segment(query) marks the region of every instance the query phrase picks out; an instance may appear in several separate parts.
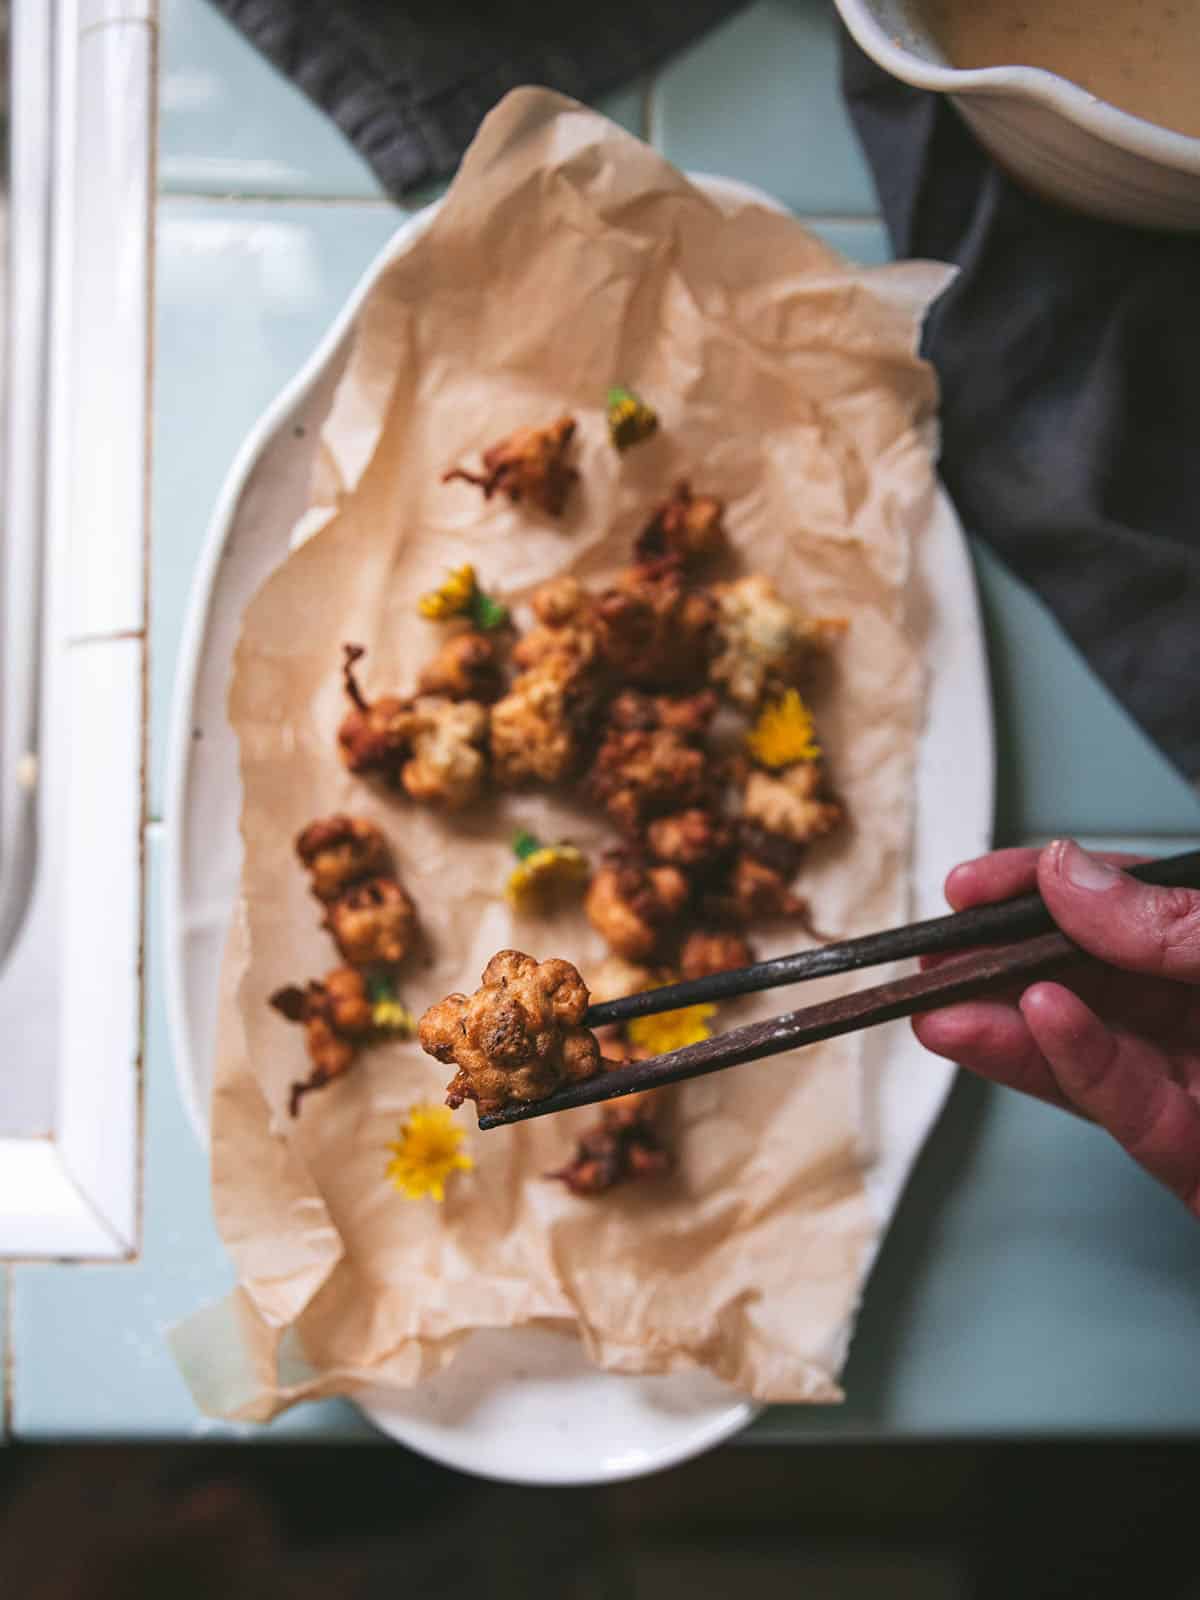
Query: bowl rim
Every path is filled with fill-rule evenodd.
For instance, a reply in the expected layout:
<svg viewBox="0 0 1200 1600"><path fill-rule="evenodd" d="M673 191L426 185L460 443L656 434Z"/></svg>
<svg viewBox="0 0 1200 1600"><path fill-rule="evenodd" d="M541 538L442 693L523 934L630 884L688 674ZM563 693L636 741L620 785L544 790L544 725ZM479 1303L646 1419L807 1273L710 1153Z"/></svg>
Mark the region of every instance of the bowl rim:
<svg viewBox="0 0 1200 1600"><path fill-rule="evenodd" d="M1016 97L1047 106L1104 142L1174 170L1200 175L1200 138L1160 127L1091 94L1073 81L1043 68L1016 65L966 70L938 66L919 57L898 43L879 22L868 0L834 0L840 16L857 44L891 75L918 88L960 96Z"/></svg>

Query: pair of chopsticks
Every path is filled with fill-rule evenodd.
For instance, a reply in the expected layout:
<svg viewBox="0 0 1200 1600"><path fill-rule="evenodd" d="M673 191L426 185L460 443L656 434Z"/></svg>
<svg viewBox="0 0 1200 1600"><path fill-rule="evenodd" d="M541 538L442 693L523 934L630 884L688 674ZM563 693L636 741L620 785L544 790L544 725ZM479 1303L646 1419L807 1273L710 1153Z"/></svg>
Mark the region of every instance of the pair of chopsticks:
<svg viewBox="0 0 1200 1600"><path fill-rule="evenodd" d="M537 1101L514 1104L478 1121L485 1130L668 1085L927 1010L974 998L1000 985L1043 978L1083 955L1057 928L1037 891L1012 899L777 958L713 976L669 985L591 1007L584 1020L592 1029L704 1002L713 1002L789 984L931 954L970 950L974 953L929 970L734 1029L683 1049L614 1069ZM1132 866L1131 875L1147 883L1200 888L1200 850Z"/></svg>

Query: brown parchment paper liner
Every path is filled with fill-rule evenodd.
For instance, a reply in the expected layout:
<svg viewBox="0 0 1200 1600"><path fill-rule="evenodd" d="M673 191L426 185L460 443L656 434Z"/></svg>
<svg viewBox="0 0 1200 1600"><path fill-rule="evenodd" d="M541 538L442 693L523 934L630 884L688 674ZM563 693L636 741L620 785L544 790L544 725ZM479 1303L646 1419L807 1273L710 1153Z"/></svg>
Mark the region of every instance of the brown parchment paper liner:
<svg viewBox="0 0 1200 1600"><path fill-rule="evenodd" d="M413 1101L440 1099L448 1071L405 1042L372 1051L348 1078L286 1116L287 1085L305 1069L302 1035L267 1008L270 991L337 964L291 847L306 820L345 807L382 823L423 918L427 949L402 986L413 1009L474 983L490 954L508 945L593 966L604 948L579 913L522 921L502 900L516 826L598 853L612 833L580 807L538 794L500 796L458 819L414 806L346 776L335 757L342 641L366 643L368 690L409 689L440 635L415 614L416 597L464 559L519 615L533 586L565 570L597 583L624 563L640 520L679 474L726 498L736 569L762 571L810 609L850 617L849 636L815 695L820 728L851 824L813 852L803 880L820 926L845 936L903 918L922 673L904 611L912 540L931 507L934 377L915 354L919 317L946 277L931 266L855 271L792 221L749 204L723 211L653 151L592 112L541 90L512 93L485 123L430 229L384 272L363 308L353 351L324 431L306 538L247 609L230 698L244 782L242 900L228 952L212 1115L212 1176L216 1216L239 1277L234 1301L193 1326L180 1355L206 1407L259 1419L302 1397L412 1384L450 1360L463 1337L477 1328L547 1323L578 1335L597 1364L625 1374L703 1368L761 1400L834 1400L874 1220L863 1192L857 1039L842 1040L687 1085L673 1102L678 1173L584 1202L542 1176L563 1161L587 1112L480 1136L465 1110L475 1170L454 1180L443 1206L403 1201L384 1182L385 1146ZM439 476L516 427L566 413L579 418L579 490L559 524ZM602 406L607 385L627 380L659 408L661 434L621 457L607 443ZM780 1010L779 994L725 1008L722 1026ZM764 956L796 946L795 929L756 939Z"/></svg>

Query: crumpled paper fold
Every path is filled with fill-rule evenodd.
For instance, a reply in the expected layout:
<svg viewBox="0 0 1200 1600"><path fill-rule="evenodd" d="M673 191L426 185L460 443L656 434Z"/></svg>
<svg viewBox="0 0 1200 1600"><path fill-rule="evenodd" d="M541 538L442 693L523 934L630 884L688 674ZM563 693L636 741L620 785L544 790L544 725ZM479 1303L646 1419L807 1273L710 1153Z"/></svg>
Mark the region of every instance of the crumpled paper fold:
<svg viewBox="0 0 1200 1600"><path fill-rule="evenodd" d="M368 691L408 691L440 635L416 615L416 597L464 560L521 619L534 586L563 571L597 584L626 562L639 523L679 476L725 499L736 570L763 572L811 611L848 616L851 627L815 697L817 720L849 825L812 850L801 882L821 927L846 936L903 920L921 694L920 645L905 614L912 546L932 506L935 378L916 353L920 317L946 276L932 265L856 270L790 219L752 204L718 205L652 150L596 114L543 90L512 93L486 121L432 225L383 271L362 310L352 353L325 426L305 538L248 606L229 700L242 758L244 866L240 905L227 956L212 1116L212 1180L217 1221L238 1275L234 1300L177 1335L177 1352L207 1410L262 1420L302 1397L411 1385L448 1362L472 1329L543 1324L577 1335L596 1364L623 1374L703 1368L760 1401L833 1401L869 1249L879 1226L864 1197L858 1039L840 1039L683 1086L671 1110L679 1166L673 1177L582 1201L542 1176L562 1163L587 1112L468 1137L476 1169L453 1180L443 1206L403 1201L385 1182L386 1144L409 1105L440 1098L448 1072L409 1042L381 1047L289 1119L287 1086L306 1070L302 1034L267 1007L269 993L338 964L292 850L300 826L344 808L384 826L426 929L425 959L405 975L403 998L415 1012L451 990L473 988L489 955L506 945L595 965L603 946L578 911L525 920L502 897L516 827L597 853L611 836L596 817L558 797L507 794L463 817L420 808L348 777L336 758L342 642L365 643ZM518 426L567 413L577 417L580 484L560 522L439 477ZM605 390L628 382L659 410L658 436L619 457L606 439ZM771 993L723 1009L723 1027L773 1013L788 1002ZM783 926L756 940L762 956L794 948L802 936Z"/></svg>

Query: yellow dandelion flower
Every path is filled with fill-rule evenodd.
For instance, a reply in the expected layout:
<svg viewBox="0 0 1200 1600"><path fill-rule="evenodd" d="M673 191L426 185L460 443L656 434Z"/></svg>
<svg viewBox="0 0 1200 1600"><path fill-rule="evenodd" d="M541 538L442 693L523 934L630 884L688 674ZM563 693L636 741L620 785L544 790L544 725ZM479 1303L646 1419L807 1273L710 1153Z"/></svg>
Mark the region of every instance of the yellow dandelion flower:
<svg viewBox="0 0 1200 1600"><path fill-rule="evenodd" d="M411 1109L406 1120L400 1126L398 1139L387 1146L393 1153L385 1174L395 1189L409 1199L419 1199L428 1196L438 1203L443 1202L446 1182L457 1171L470 1171L474 1165L473 1159L461 1149L465 1135L445 1106L419 1103Z"/></svg>
<svg viewBox="0 0 1200 1600"><path fill-rule="evenodd" d="M658 429L658 418L656 412L631 390L623 386L615 386L608 390L606 412L611 444L620 452L652 436Z"/></svg>
<svg viewBox="0 0 1200 1600"><path fill-rule="evenodd" d="M374 1002L372 1009L372 1021L375 1029L392 1033L405 1038L412 1037L415 1031L415 1020L411 1011L395 998L380 998Z"/></svg>
<svg viewBox="0 0 1200 1600"><path fill-rule="evenodd" d="M477 581L474 566L468 563L451 570L442 584L436 589L423 594L417 602L420 615L430 620L441 621L470 612L477 592Z"/></svg>
<svg viewBox="0 0 1200 1600"><path fill-rule="evenodd" d="M716 1013L716 1005L703 1003L660 1014L631 1019L626 1025L626 1035L631 1044L654 1055L665 1054L702 1041L710 1037L709 1019Z"/></svg>
<svg viewBox="0 0 1200 1600"><path fill-rule="evenodd" d="M765 767L777 769L802 761L812 761L820 758L821 748L816 739L812 715L796 689L788 689L781 698L767 703L763 708L754 727L747 736L747 744L753 756Z"/></svg>
<svg viewBox="0 0 1200 1600"><path fill-rule="evenodd" d="M514 868L506 884L506 897L517 910L528 910L545 904L557 894L586 883L588 868L586 858L575 846L559 845L538 849Z"/></svg>

